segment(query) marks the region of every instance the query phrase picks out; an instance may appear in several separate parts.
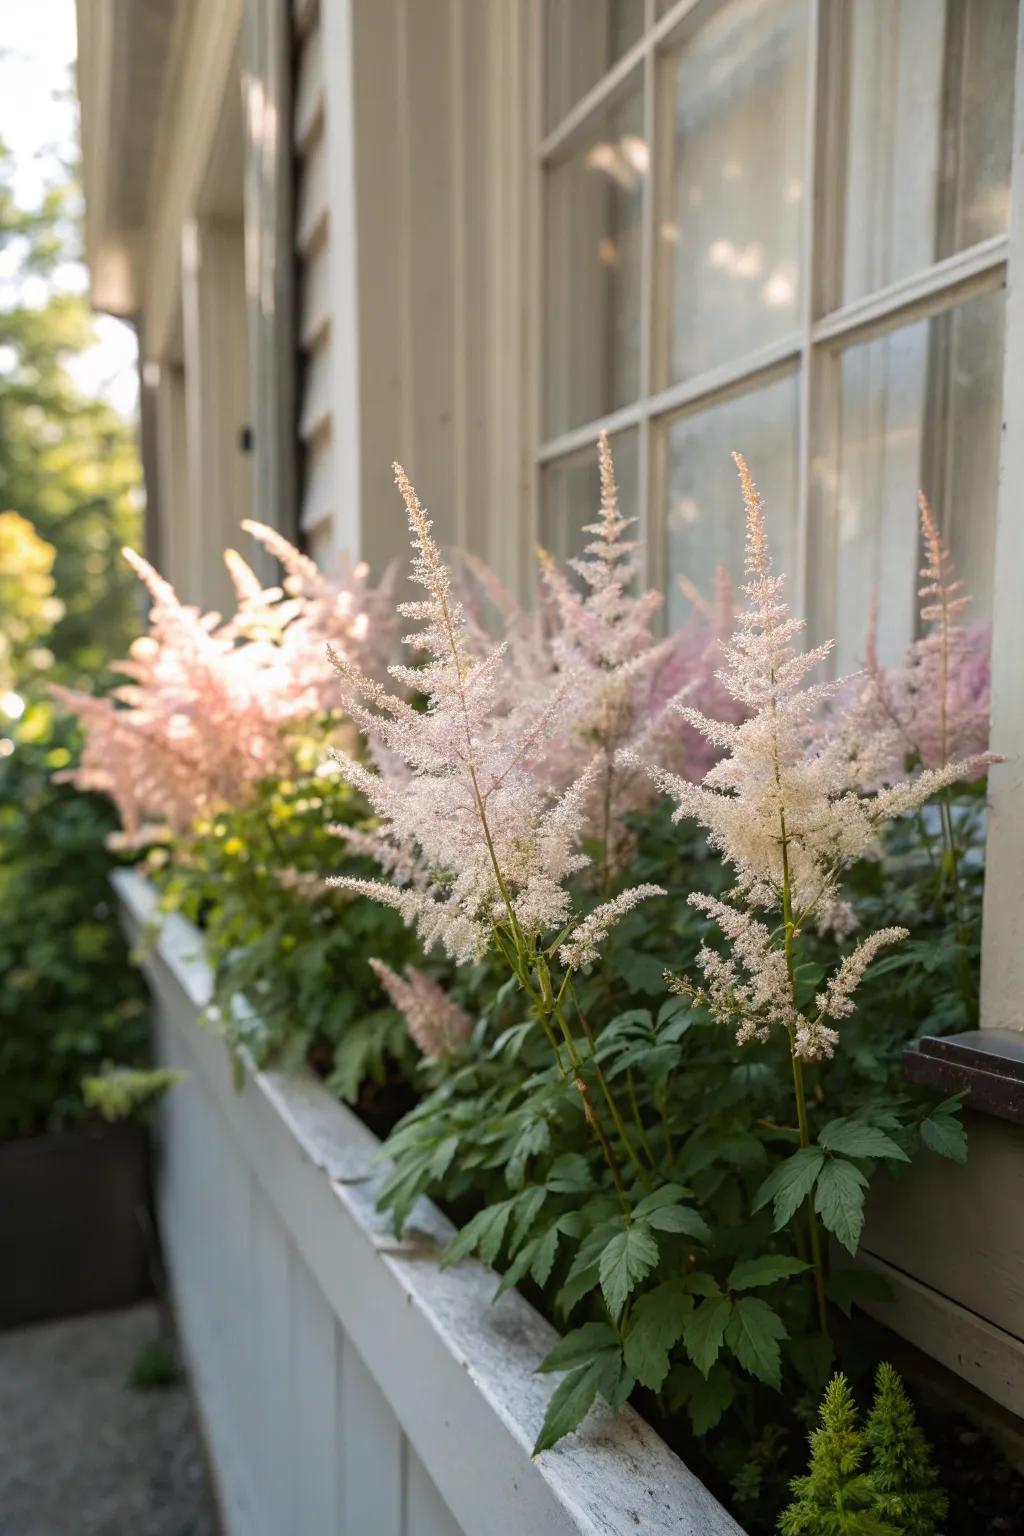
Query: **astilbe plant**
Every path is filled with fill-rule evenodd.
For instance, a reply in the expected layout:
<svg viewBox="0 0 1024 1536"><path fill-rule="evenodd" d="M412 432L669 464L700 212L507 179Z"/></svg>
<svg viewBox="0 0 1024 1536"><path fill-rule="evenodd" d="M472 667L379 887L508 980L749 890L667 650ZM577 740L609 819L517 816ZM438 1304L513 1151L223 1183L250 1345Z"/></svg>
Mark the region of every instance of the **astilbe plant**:
<svg viewBox="0 0 1024 1536"><path fill-rule="evenodd" d="M883 667L877 653L877 614L874 602L868 626L866 677L845 719L845 733L856 761L863 740L876 744L862 772L879 782L891 782L908 771L944 768L951 760L969 760L962 779L980 779L997 758L988 752L990 701L990 627L986 624L965 625L962 618L970 602L924 493L919 494L920 533L925 558L919 591L921 635L910 644L898 666ZM953 785L945 785L936 797L938 837L933 836L925 816L916 817L920 842L938 874L937 903L951 908L957 960L957 987L969 1022L974 1020L978 1006L973 961L981 913L972 913L968 878L964 863L971 837L979 833L978 795L962 794L958 803Z"/></svg>
<svg viewBox="0 0 1024 1536"><path fill-rule="evenodd" d="M261 782L287 777L295 761L295 737L313 724L326 705L331 671L324 648L329 640L372 670L387 642L389 620L374 622L387 598L367 587L364 569L343 583L327 584L314 566L271 530L252 528L288 569L289 597L279 589L264 590L240 556L229 550L228 565L239 601L238 612L228 621L181 602L168 582L131 549L123 553L148 590L151 602L148 632L133 642L128 659L115 666L129 680L103 698L55 687L56 699L81 718L86 738L81 764L68 776L79 788L103 791L114 801L122 824L116 842L131 849L165 838L187 839L195 818L250 801Z"/></svg>
<svg viewBox="0 0 1024 1536"><path fill-rule="evenodd" d="M560 678L572 678L572 689L563 689L558 714L530 759L530 769L549 788L566 788L599 753L601 763L585 801L586 835L597 851L590 879L606 895L627 866L634 850L629 815L649 805L654 794L649 779L626 762L619 749L658 750L659 759L689 778L700 778L717 753L669 707L680 689L709 709L724 701L714 677L721 640L730 632L731 590L723 571L719 574L717 600L713 608L690 590L699 619L660 641L653 630L663 599L657 591L637 592L637 542L626 536L636 519L623 517L608 438L601 432L598 443L600 502L596 520L582 527L590 537L582 555L562 568L542 549L535 614L525 614L481 561L469 558L468 565L476 583L504 620L506 656L500 680L505 708L513 709L558 687ZM475 638L483 646L487 631L478 623Z"/></svg>
<svg viewBox="0 0 1024 1536"><path fill-rule="evenodd" d="M588 863L579 849L586 797L602 765L598 755L575 782L554 796L531 767L575 678L566 672L549 694L508 709L500 688L501 644L480 657L422 507L403 470L396 465L396 479L405 502L414 554L411 579L425 591L424 599L402 604L399 611L424 626L405 641L424 659L420 666L394 665L389 670L404 692L398 696L366 676L346 657L334 654L347 710L379 750L376 773L344 752L334 753L344 777L364 794L379 818L378 861L391 879L369 881L342 874L334 884L394 907L428 947L438 943L459 964L495 950L527 996L548 1041L559 1073L577 1088L625 1208L626 1195L607 1120L631 1150L622 1116L599 1066L592 1061L592 1041L575 1034L569 1011L572 973L591 962L615 921L661 888L651 884L630 888L585 914L575 907L569 881ZM417 710L404 695L417 690L427 706ZM590 1075L601 1085L602 1105L593 1098Z"/></svg>
<svg viewBox="0 0 1024 1536"><path fill-rule="evenodd" d="M802 995L799 979L801 938L808 927L851 929L856 919L839 888L840 875L854 862L879 853L879 832L886 822L915 808L973 768L971 762L948 762L869 794L851 781L849 755L843 733L823 738L815 723L823 704L848 688L847 681L808 683L808 676L829 655L830 643L802 653L796 646L804 624L791 616L782 596L784 578L772 574L762 502L742 458L736 455L747 516L745 605L720 675L724 688L748 713L739 724L709 719L685 701L677 705L686 719L724 753L698 785L654 767L652 774L677 803L676 818L691 818L707 829L710 842L735 872L736 886L726 899L693 892L689 902L715 921L728 942L726 955L705 943L696 959L703 981L672 977L671 986L736 1030L738 1042L765 1041L780 1030L788 1039L800 1152L767 1181L761 1200L774 1199L776 1223L782 1225L804 1207L821 1329L827 1336L826 1273L818 1216L824 1214L832 1231L855 1249L865 1177L856 1163L825 1154L845 1147L812 1147L804 1068L832 1056L839 1039L838 1025L855 1011L854 994L875 954L908 935L904 928L888 927L863 936L811 998ZM884 1133L864 1127L845 1148L868 1152ZM890 1141L891 1155L904 1159L905 1154Z"/></svg>

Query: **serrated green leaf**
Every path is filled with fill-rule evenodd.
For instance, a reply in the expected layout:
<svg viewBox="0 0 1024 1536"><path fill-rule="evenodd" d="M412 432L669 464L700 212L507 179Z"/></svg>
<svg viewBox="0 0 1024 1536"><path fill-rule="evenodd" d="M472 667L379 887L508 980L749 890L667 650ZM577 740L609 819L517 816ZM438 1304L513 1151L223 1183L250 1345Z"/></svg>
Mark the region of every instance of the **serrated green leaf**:
<svg viewBox="0 0 1024 1536"><path fill-rule="evenodd" d="M718 1424L734 1399L735 1390L732 1378L728 1370L721 1364L715 1364L706 1380L698 1374L697 1379L687 1405L694 1433L700 1436L706 1434Z"/></svg>
<svg viewBox="0 0 1024 1536"><path fill-rule="evenodd" d="M578 1264L578 1255L558 1295L558 1304L567 1315L583 1298L600 1284L599 1261L594 1259L584 1264Z"/></svg>
<svg viewBox="0 0 1024 1536"><path fill-rule="evenodd" d="M816 1147L807 1147L799 1150L783 1162L765 1179L756 1192L752 1206L752 1211L760 1210L769 1200L773 1201L774 1230L779 1230L789 1221L813 1187L826 1160L824 1151Z"/></svg>
<svg viewBox="0 0 1024 1536"><path fill-rule="evenodd" d="M503 1274L494 1295L494 1301L516 1286L520 1280L530 1267L534 1255L538 1245L538 1240L533 1239L523 1244L515 1257Z"/></svg>
<svg viewBox="0 0 1024 1536"><path fill-rule="evenodd" d="M834 1157L828 1160L818 1176L815 1192L815 1207L825 1226L852 1255L856 1253L864 1218L864 1195L867 1185L867 1178L853 1163Z"/></svg>
<svg viewBox="0 0 1024 1536"><path fill-rule="evenodd" d="M733 1306L732 1300L726 1296L713 1296L702 1300L686 1323L683 1337L686 1350L694 1364L702 1374L706 1378L720 1351Z"/></svg>
<svg viewBox="0 0 1024 1536"><path fill-rule="evenodd" d="M707 1223L695 1210L686 1206L675 1205L661 1208L651 1213L647 1219L651 1227L664 1232L688 1235L705 1244L710 1241L711 1233Z"/></svg>
<svg viewBox="0 0 1024 1536"><path fill-rule="evenodd" d="M828 1123L819 1134L818 1141L821 1146L833 1152L841 1153L849 1157L886 1158L909 1162L907 1155L899 1145L881 1129L865 1123L843 1118L838 1118Z"/></svg>
<svg viewBox="0 0 1024 1536"><path fill-rule="evenodd" d="M531 1186L516 1197L514 1204L515 1218L509 1242L509 1252L513 1257L529 1234L533 1224L547 1197L547 1189L542 1186Z"/></svg>
<svg viewBox="0 0 1024 1536"><path fill-rule="evenodd" d="M636 1206L633 1213L635 1217L641 1218L646 1217L652 1212L666 1206L677 1204L686 1197L689 1192L684 1186L676 1183L670 1183L662 1186L651 1194L643 1198Z"/></svg>
<svg viewBox="0 0 1024 1536"><path fill-rule="evenodd" d="M533 1451L534 1456L550 1448L579 1425L592 1405L599 1392L608 1397L613 1397L621 1374L621 1358L617 1351L608 1352L571 1372L558 1386L550 1399L542 1427Z"/></svg>
<svg viewBox="0 0 1024 1536"><path fill-rule="evenodd" d="M618 1317L625 1302L638 1282L646 1277L658 1262L659 1250L650 1226L644 1220L634 1220L628 1228L611 1238L601 1253L599 1264L599 1274L603 1295L613 1317Z"/></svg>
<svg viewBox="0 0 1024 1536"><path fill-rule="evenodd" d="M948 1114L939 1114L936 1110L921 1122L920 1129L921 1140L928 1149L961 1165L966 1164L968 1151L967 1135L965 1129L959 1120Z"/></svg>
<svg viewBox="0 0 1024 1536"><path fill-rule="evenodd" d="M717 1296L721 1294L721 1289L712 1276L706 1273L698 1271L687 1273L683 1280L687 1290L694 1295L707 1296Z"/></svg>
<svg viewBox="0 0 1024 1536"><path fill-rule="evenodd" d="M512 1201L505 1201L481 1210L458 1232L445 1251L442 1260L442 1267L447 1267L470 1253L477 1251L486 1263L492 1263L500 1247L512 1208Z"/></svg>
<svg viewBox="0 0 1024 1536"><path fill-rule="evenodd" d="M632 1317L624 1348L625 1365L641 1384L653 1391L659 1391L668 1371L670 1351L682 1336L686 1322L693 1308L693 1299L683 1291L680 1281L669 1281L638 1297L632 1310Z"/></svg>
<svg viewBox="0 0 1024 1536"><path fill-rule="evenodd" d="M593 1179L586 1160L581 1153L568 1153L558 1157L553 1161L547 1177L547 1188L554 1193L583 1193L592 1187Z"/></svg>
<svg viewBox="0 0 1024 1536"><path fill-rule="evenodd" d="M788 1336L781 1319L762 1298L744 1296L734 1300L732 1313L725 1332L725 1341L742 1367L758 1379L778 1390L781 1380L781 1362L779 1340Z"/></svg>
<svg viewBox="0 0 1024 1536"><path fill-rule="evenodd" d="M586 1323L563 1336L552 1349L537 1368L540 1373L569 1370L590 1361L608 1349L619 1349L619 1339L615 1330L608 1322L595 1321Z"/></svg>
<svg viewBox="0 0 1024 1536"><path fill-rule="evenodd" d="M767 1255L759 1258L737 1261L728 1278L728 1288L733 1291L739 1291L767 1286L806 1270L808 1266L805 1262L794 1257L779 1255Z"/></svg>
<svg viewBox="0 0 1024 1536"><path fill-rule="evenodd" d="M559 1222L554 1222L536 1243L530 1267L530 1275L541 1287L546 1284L550 1276L556 1256L560 1233Z"/></svg>

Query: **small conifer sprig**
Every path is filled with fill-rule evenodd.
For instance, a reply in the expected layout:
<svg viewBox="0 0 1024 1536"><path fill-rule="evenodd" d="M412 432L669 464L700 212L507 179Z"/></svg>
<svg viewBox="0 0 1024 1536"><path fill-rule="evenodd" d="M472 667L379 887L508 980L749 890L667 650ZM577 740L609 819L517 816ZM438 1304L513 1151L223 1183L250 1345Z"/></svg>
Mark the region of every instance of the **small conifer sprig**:
<svg viewBox="0 0 1024 1536"><path fill-rule="evenodd" d="M867 1446L859 1426L856 1406L845 1375L837 1373L827 1387L819 1411L819 1424L809 1437L811 1453L808 1472L791 1481L792 1501L781 1514L778 1526L779 1536L901 1536L900 1529L881 1518L870 1477L863 1467Z"/></svg>
<svg viewBox="0 0 1024 1536"><path fill-rule="evenodd" d="M871 1450L872 1464L869 1479L877 1513L905 1536L940 1536L948 1508L948 1500L938 1484L938 1477L925 1436L917 1423L912 1405L898 1373L889 1362L882 1362L877 1368L874 1403L865 1427L865 1438Z"/></svg>

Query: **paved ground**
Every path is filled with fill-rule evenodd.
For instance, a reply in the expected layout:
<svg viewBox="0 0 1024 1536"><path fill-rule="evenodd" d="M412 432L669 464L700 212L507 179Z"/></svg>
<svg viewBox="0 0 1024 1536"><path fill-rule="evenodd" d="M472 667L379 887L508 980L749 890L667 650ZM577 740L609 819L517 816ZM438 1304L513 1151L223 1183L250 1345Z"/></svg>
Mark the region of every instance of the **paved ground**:
<svg viewBox="0 0 1024 1536"><path fill-rule="evenodd" d="M157 1336L157 1308L148 1303L125 1310L0 1333L0 1536L217 1536L217 1528L193 1407L185 1386L142 1392L125 1388L125 1377L141 1346Z"/></svg>

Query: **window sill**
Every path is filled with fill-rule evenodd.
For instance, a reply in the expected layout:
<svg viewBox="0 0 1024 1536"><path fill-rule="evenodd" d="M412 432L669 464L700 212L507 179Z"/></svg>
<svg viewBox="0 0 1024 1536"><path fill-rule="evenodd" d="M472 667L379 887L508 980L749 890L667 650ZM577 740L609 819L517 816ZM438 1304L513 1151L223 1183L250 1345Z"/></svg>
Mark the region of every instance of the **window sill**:
<svg viewBox="0 0 1024 1536"><path fill-rule="evenodd" d="M991 1029L971 1031L947 1037L925 1037L908 1047L902 1058L903 1076L907 1081L948 1094L966 1090L965 1106L974 1111L1024 1125L1024 1032Z"/></svg>

